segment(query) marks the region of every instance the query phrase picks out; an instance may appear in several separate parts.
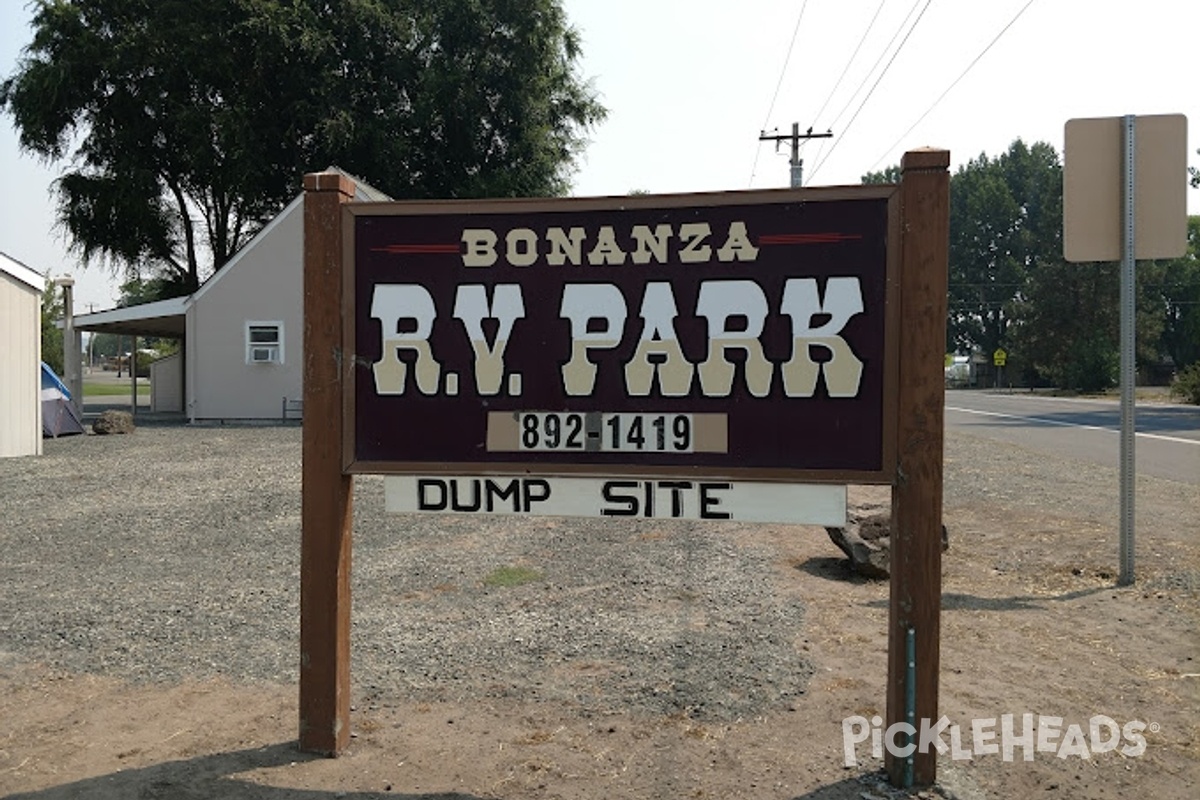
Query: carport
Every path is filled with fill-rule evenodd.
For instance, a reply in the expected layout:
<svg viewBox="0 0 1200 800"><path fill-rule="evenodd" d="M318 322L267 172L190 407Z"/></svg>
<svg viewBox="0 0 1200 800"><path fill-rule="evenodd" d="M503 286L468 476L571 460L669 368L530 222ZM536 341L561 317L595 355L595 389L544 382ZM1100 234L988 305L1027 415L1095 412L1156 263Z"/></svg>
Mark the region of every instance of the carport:
<svg viewBox="0 0 1200 800"><path fill-rule="evenodd" d="M131 413L137 415L137 375L136 362L137 342L139 337L153 337L177 339L181 342L180 356L186 361L186 309L187 297L179 297L139 305L80 315L74 318L74 328L95 333L106 333L131 337L131 345L130 400ZM186 370L181 370L181 380L186 379Z"/></svg>

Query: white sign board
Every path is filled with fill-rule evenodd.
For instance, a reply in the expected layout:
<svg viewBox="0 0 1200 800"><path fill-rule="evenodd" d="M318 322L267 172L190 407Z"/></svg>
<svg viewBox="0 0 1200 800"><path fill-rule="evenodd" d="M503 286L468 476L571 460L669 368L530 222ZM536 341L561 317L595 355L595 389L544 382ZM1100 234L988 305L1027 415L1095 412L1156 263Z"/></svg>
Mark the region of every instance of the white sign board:
<svg viewBox="0 0 1200 800"><path fill-rule="evenodd" d="M1064 258L1069 262L1120 261L1122 252L1123 117L1068 120L1065 127L1063 221ZM1159 259L1183 257L1187 246L1187 144L1186 117L1181 114L1137 116L1134 123L1135 165L1135 259Z"/></svg>
<svg viewBox="0 0 1200 800"><path fill-rule="evenodd" d="M523 476L385 476L385 510L395 513L484 514L509 514L539 516L642 518L801 524L841 527L846 525L846 489L845 485L764 483L703 478L614 478Z"/></svg>

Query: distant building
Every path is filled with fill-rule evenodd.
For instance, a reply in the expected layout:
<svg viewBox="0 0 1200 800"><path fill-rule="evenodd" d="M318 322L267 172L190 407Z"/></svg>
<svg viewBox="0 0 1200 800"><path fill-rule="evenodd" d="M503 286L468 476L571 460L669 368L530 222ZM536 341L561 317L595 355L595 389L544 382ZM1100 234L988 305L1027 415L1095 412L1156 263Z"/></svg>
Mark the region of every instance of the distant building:
<svg viewBox="0 0 1200 800"><path fill-rule="evenodd" d="M303 194L299 195L191 296L74 317L76 329L131 336L155 336L180 339L181 351L151 365L151 411L184 413L190 421L277 420L284 416L299 417L303 386ZM366 201L388 200L387 196L356 180L356 199Z"/></svg>
<svg viewBox="0 0 1200 800"><path fill-rule="evenodd" d="M41 298L47 277L0 252L0 457L38 455L42 454L41 385Z"/></svg>

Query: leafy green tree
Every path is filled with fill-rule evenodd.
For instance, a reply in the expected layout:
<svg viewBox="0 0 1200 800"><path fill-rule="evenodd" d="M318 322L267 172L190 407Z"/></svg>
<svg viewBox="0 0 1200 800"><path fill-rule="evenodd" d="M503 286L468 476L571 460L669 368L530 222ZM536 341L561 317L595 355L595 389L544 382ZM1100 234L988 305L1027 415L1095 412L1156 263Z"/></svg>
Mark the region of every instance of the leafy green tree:
<svg viewBox="0 0 1200 800"><path fill-rule="evenodd" d="M64 316L64 304L61 290L53 282L48 280L43 292L41 302L41 338L42 358L60 377L64 372L64 340L63 331L56 324Z"/></svg>
<svg viewBox="0 0 1200 800"><path fill-rule="evenodd" d="M550 195L563 193L588 128L605 116L590 86L575 73L580 41L555 0L114 0L34 0L33 37L14 73L0 84L0 107L13 116L23 150L70 165L56 185L59 218L84 261L99 260L135 278L146 269L186 293L196 289L204 275L218 268L297 193L300 174L337 164L397 198Z"/></svg>
<svg viewBox="0 0 1200 800"><path fill-rule="evenodd" d="M114 358L122 352L121 347L121 337L115 334L105 333L94 333L90 345L90 350L92 357L99 360L106 358Z"/></svg>
<svg viewBox="0 0 1200 800"><path fill-rule="evenodd" d="M983 154L958 170L951 180L950 225L951 230L947 346L949 351L993 353L997 348L1014 349L1010 336L1030 274L1049 262L1061 259L1061 165L1054 149L1044 142L1029 147L1018 138L1005 154L993 159ZM1022 360L1018 351L1011 354L1019 364Z"/></svg>
<svg viewBox="0 0 1200 800"><path fill-rule="evenodd" d="M1040 375L1061 388L1089 392L1099 391L1115 385L1118 377L1119 269L1116 263L1074 264L1059 260L1046 260L1029 275L1018 310L1019 322L1014 333L1015 347Z"/></svg>
<svg viewBox="0 0 1200 800"><path fill-rule="evenodd" d="M185 286L169 278L160 276L151 278L132 277L122 283L119 288L120 293L116 304L118 308L123 308L175 297L184 296L188 293Z"/></svg>
<svg viewBox="0 0 1200 800"><path fill-rule="evenodd" d="M861 183L866 184L898 184L901 179L901 169L899 165L891 165L880 171L870 172L862 176Z"/></svg>
<svg viewBox="0 0 1200 800"><path fill-rule="evenodd" d="M1022 374L1026 380L1046 379L1061 387L1094 392L1116 384L1119 364L1119 270L1117 264L1067 264L1062 257L1062 168L1057 152L1045 142L1028 146L1018 139L998 158L982 154L957 170L950 180L950 240L947 351L990 353L1000 346L1009 352L1009 374ZM1200 359L1200 216L1189 219L1189 252L1186 258L1163 262L1140 262L1137 273L1137 362L1144 367L1159 363L1165 353L1181 368ZM863 176L863 183L897 182L899 167ZM1193 168L1193 182L1200 181Z"/></svg>
<svg viewBox="0 0 1200 800"><path fill-rule="evenodd" d="M1160 312L1161 352L1170 358L1176 368L1180 370L1200 361L1200 216L1191 216L1188 220L1188 252L1183 258L1157 263L1152 277L1147 275L1145 292L1148 302ZM1146 265L1139 263L1139 279L1145 274Z"/></svg>

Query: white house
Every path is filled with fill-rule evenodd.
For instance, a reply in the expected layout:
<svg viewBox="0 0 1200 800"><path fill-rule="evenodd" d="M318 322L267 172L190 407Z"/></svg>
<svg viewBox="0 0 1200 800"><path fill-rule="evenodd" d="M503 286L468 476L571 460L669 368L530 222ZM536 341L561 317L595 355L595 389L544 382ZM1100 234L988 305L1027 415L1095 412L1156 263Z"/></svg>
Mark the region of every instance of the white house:
<svg viewBox="0 0 1200 800"><path fill-rule="evenodd" d="M303 194L294 199L195 293L186 297L78 316L74 321L78 329L138 336L163 336L183 340L182 354L155 363L151 368L151 410L184 413L191 422L214 420L277 420L284 416L297 417L303 386ZM387 196L356 179L356 200L368 201L388 200Z"/></svg>
<svg viewBox="0 0 1200 800"><path fill-rule="evenodd" d="M45 276L0 252L0 457L31 455L40 455L42 451L42 428L40 394L41 380L41 297L46 281Z"/></svg>

